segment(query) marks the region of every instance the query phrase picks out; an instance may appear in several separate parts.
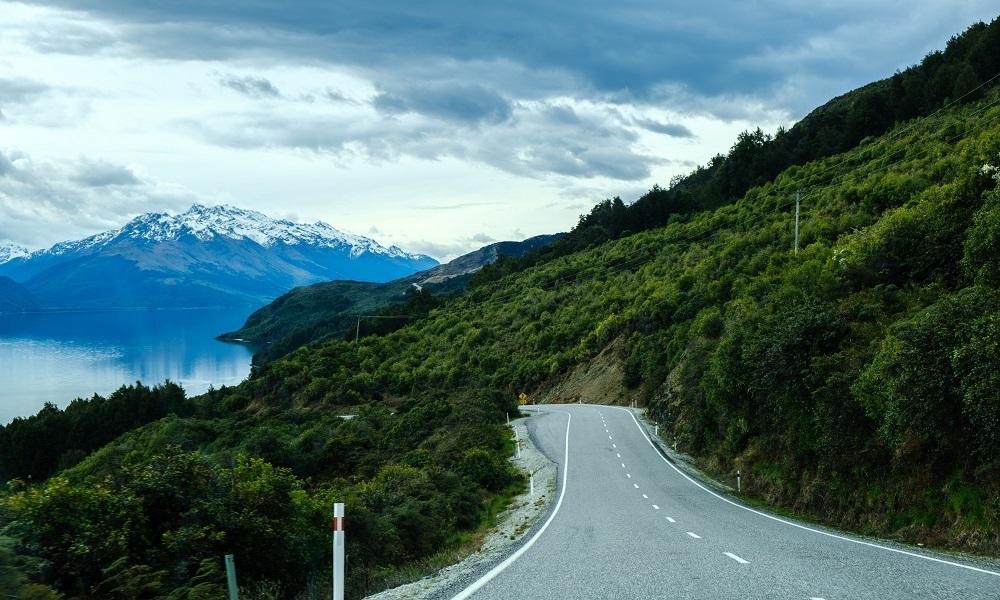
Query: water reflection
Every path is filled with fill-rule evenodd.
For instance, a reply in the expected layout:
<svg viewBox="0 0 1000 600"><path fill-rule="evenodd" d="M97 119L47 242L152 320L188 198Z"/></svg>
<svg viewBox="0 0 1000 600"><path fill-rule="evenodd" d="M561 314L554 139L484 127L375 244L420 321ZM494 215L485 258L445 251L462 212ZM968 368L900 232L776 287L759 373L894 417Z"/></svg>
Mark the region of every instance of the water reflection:
<svg viewBox="0 0 1000 600"><path fill-rule="evenodd" d="M158 310L99 312L73 312L18 315L0 315L0 423L35 412L47 401L63 407L74 398L109 393L123 384L137 381L152 384L168 379L180 383L191 394L203 393L210 386L233 385L244 379L250 371L251 351L245 346L220 342L214 339L216 334L238 328L251 310L203 310Z"/></svg>

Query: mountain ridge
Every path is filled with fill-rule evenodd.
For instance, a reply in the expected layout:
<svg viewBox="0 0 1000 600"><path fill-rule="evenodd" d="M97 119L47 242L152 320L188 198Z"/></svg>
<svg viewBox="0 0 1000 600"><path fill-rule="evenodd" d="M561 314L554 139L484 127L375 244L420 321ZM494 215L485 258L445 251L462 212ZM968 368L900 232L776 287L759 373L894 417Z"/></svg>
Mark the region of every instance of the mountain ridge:
<svg viewBox="0 0 1000 600"><path fill-rule="evenodd" d="M40 308L100 308L245 306L265 303L295 286L342 278L379 282L396 278L439 264L429 256L405 252L395 246L384 247L371 238L345 233L323 222L304 224L268 217L262 213L226 205L209 207L197 204L181 214L147 213L133 219L119 228L11 258L0 264L0 274L15 280L38 298Z"/></svg>
<svg viewBox="0 0 1000 600"><path fill-rule="evenodd" d="M517 258L560 239L563 233L534 236L518 242L510 241L495 242L435 267L384 283L349 281L331 281L295 288L254 312L239 330L220 335L220 339L250 343L259 347L255 362L270 360L301 345L314 342L322 338L342 334L358 314L371 314L405 301L408 293L414 289L422 289L439 296L447 296L462 291L474 272L502 257Z"/></svg>

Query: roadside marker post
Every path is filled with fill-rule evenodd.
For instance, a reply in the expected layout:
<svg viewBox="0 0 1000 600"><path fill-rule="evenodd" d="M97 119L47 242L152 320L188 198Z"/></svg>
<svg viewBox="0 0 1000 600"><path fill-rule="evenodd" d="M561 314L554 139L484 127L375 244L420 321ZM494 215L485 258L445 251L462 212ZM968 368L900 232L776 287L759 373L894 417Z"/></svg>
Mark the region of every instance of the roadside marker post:
<svg viewBox="0 0 1000 600"><path fill-rule="evenodd" d="M737 492L741 494L741 471L737 469Z"/></svg>
<svg viewBox="0 0 1000 600"><path fill-rule="evenodd" d="M335 503L333 509L332 530L333 528L332 541L333 554L332 589L332 600L344 600L345 560L345 544L344 521L345 506L344 503Z"/></svg>
<svg viewBox="0 0 1000 600"><path fill-rule="evenodd" d="M224 558L227 580L228 594L230 600L239 600L239 595L235 570L234 557L232 554L225 554Z"/></svg>
<svg viewBox="0 0 1000 600"><path fill-rule="evenodd" d="M658 424L654 425L654 436L657 437L658 437Z"/></svg>

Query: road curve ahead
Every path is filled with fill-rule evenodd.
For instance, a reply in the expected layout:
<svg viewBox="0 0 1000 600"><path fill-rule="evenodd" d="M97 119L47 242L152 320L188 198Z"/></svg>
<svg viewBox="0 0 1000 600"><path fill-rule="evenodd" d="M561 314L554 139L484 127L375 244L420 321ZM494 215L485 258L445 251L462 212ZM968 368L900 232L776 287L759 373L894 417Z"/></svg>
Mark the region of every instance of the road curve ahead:
<svg viewBox="0 0 1000 600"><path fill-rule="evenodd" d="M590 405L551 405L535 407L541 412L528 423L538 447L560 465L561 492L547 521L509 558L453 598L459 600L660 598L679 599L745 599L1000 600L1000 567L890 544L882 544L758 512L713 493L679 472L656 451L632 413L622 408Z"/></svg>

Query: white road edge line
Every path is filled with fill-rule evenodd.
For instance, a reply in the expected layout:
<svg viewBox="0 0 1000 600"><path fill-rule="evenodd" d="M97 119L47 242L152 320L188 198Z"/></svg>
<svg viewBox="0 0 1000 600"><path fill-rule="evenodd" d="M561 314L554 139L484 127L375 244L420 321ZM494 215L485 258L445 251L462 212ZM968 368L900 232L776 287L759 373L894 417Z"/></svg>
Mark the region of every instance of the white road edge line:
<svg viewBox="0 0 1000 600"><path fill-rule="evenodd" d="M749 561L746 560L732 553L728 552L724 552L725 555L735 561L741 564L749 564Z"/></svg>
<svg viewBox="0 0 1000 600"><path fill-rule="evenodd" d="M531 548L544 533L558 513L565 496L568 480L569 438L572 415L565 411L545 411L549 412L561 412L567 415L564 455L562 486L559 497L551 514L538 531L530 539L508 558L485 574L479 579L453 597L452 600L465 600L506 569L523 555L527 550Z"/></svg>
<svg viewBox="0 0 1000 600"><path fill-rule="evenodd" d="M643 430L635 416L630 410L619 407L612 407L627 412L632 418L639 431L656 453L668 466L697 487L709 494L727 503L736 507L783 524L839 540L938 563L965 569L989 575L1000 577L1000 573L980 568L890 547L851 538L812 528L777 517L742 505L726 498L710 490L689 476L667 460L657 449L655 445Z"/></svg>
<svg viewBox="0 0 1000 600"><path fill-rule="evenodd" d="M688 536L689 536L695 539L701 539L701 536L698 535L692 532L686 532Z"/></svg>

